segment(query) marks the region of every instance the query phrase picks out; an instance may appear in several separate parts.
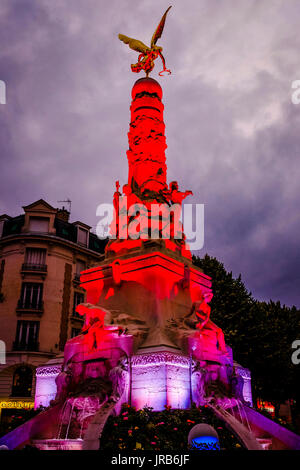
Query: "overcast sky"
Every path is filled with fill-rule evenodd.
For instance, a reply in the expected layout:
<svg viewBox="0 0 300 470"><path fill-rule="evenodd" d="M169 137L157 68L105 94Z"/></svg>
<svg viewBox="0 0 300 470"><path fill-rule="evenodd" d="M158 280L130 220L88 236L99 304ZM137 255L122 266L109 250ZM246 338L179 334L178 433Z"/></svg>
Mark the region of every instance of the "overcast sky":
<svg viewBox="0 0 300 470"><path fill-rule="evenodd" d="M163 86L167 145L168 180L178 180L180 187L194 191L192 202L205 203L205 246L198 254L217 256L234 275L242 274L242 278L255 297L262 300L279 300L283 303L300 307L299 192L300 182L299 147L300 106L291 103L291 83L300 78L300 0L173 0L160 43L163 47L168 67L173 75L159 78L160 63L151 74ZM118 40L117 34L122 33L148 43L162 14L171 2L161 0L0 0L0 78L7 84L7 105L0 105L0 153L1 159L0 212L15 216L23 212L21 207L42 198L55 207L62 206L57 201L70 198L72 202L71 221L80 220L95 227L97 223L96 208L99 203L111 201L115 180L126 183L130 92L135 79L143 77L130 72L130 64L136 61L137 54Z"/></svg>

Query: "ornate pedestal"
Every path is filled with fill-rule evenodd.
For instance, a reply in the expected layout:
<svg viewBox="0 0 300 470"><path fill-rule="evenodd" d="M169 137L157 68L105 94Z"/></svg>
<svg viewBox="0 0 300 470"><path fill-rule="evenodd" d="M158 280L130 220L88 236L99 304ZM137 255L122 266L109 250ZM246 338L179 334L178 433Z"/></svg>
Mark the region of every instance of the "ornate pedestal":
<svg viewBox="0 0 300 470"><path fill-rule="evenodd" d="M191 359L180 352L170 348L162 347L160 348L146 348L145 351L140 350L131 360L131 404L139 409L145 406L151 407L156 411L163 410L166 405L172 408L181 408L185 409L190 407L191 403Z"/></svg>

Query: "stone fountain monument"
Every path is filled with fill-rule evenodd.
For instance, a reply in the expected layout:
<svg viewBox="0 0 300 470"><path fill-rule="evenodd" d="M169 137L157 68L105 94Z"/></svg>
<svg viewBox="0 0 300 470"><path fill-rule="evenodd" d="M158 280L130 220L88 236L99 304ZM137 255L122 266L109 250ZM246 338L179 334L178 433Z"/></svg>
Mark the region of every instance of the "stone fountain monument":
<svg viewBox="0 0 300 470"><path fill-rule="evenodd" d="M121 40L140 53L138 64L132 65L133 72L144 70L147 76L136 81L132 88L131 117L128 135L128 178L121 191L118 180L113 198L114 216L111 226L111 238L106 247L105 258L100 265L82 272L80 277L81 285L86 291L86 303L77 306L77 312L86 318L82 333L66 343L61 373L51 375L51 364L37 370L36 405L58 405L62 407L60 425L57 439L65 438L69 439L84 438L95 416L105 409L118 413L123 402L139 408L150 406L155 410L162 410L165 405L175 408L189 408L194 401L198 405L204 404L212 390L232 393L231 381L234 370L231 349L226 346L222 330L211 321L209 302L212 298L211 279L192 264L192 257L179 218L183 199L192 195L192 191L180 191L176 180L167 185L166 144L161 85L148 76L158 55L163 59L164 72L170 73L156 41L161 35L167 11L153 36L150 49L139 41L119 34ZM130 236L130 228L139 225L139 237ZM247 398L251 403L251 388L247 385ZM48 393L50 380L55 396ZM38 447L45 448L45 442L40 442Z"/></svg>
<svg viewBox="0 0 300 470"><path fill-rule="evenodd" d="M190 408L192 404L209 406L232 427L249 448L261 449L262 445L257 438L264 434L256 416L252 419L251 375L249 371L234 363L231 348L227 347L222 330L210 320L210 302L213 296L210 277L193 265L191 253L178 216L184 199L192 195L191 191L180 191L177 181L167 182L165 126L163 116L162 89L159 83L148 76L154 66L155 58L162 57L163 72L171 73L166 67L162 49L155 44L161 36L168 9L153 36L150 47L134 39L119 34L121 40L140 53L138 63L131 66L134 72L145 71L147 76L136 81L132 87L131 116L128 138L128 178L121 191L119 181L113 197L114 215L110 229L111 237L106 247L105 257L99 265L81 272L80 285L86 292L86 303L77 306L77 312L85 317L82 334L67 341L63 355L37 369L35 407L42 405L50 408L5 437L0 442L11 448L20 448L27 442L41 449L98 449L102 431L110 413L119 413L123 402L142 409L146 405L158 411L166 405L172 408ZM256 423L256 436L245 426L246 414L248 425L251 420Z"/></svg>

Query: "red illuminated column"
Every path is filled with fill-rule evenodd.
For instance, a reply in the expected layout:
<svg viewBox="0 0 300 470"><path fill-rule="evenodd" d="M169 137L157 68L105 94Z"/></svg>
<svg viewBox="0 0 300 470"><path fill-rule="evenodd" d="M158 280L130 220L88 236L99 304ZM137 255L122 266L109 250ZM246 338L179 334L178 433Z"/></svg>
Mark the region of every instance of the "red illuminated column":
<svg viewBox="0 0 300 470"><path fill-rule="evenodd" d="M127 152L129 171L128 182L133 192L137 194L141 199L152 197L155 199L155 194L159 195L159 191L167 188L166 181L167 172L165 150L167 148L165 134L165 125L163 121L163 112L164 106L161 101L162 97L162 90L159 84L156 80L149 78L143 78L136 81L132 90L131 116L130 129L128 134L129 148Z"/></svg>

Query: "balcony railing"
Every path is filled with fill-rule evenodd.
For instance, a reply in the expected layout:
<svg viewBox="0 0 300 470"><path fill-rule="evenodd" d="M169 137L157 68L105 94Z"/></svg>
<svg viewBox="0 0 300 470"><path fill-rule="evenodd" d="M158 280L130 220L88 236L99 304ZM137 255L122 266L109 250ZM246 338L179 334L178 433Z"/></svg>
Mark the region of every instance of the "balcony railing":
<svg viewBox="0 0 300 470"><path fill-rule="evenodd" d="M47 271L47 265L43 264L24 263L23 262L21 271L24 272L39 272L46 273Z"/></svg>
<svg viewBox="0 0 300 470"><path fill-rule="evenodd" d="M74 280L73 278L74 281L79 283L80 281L80 274L76 273L74 275Z"/></svg>
<svg viewBox="0 0 300 470"><path fill-rule="evenodd" d="M16 351L31 351L35 352L39 351L39 342L35 341L32 340L32 341L25 342L21 341L14 341L13 344L13 350Z"/></svg>
<svg viewBox="0 0 300 470"><path fill-rule="evenodd" d="M42 313L44 308L44 302L42 301L36 302L32 302L21 299L19 299L18 302L17 306L17 310L22 310L20 311L28 310L37 312Z"/></svg>

